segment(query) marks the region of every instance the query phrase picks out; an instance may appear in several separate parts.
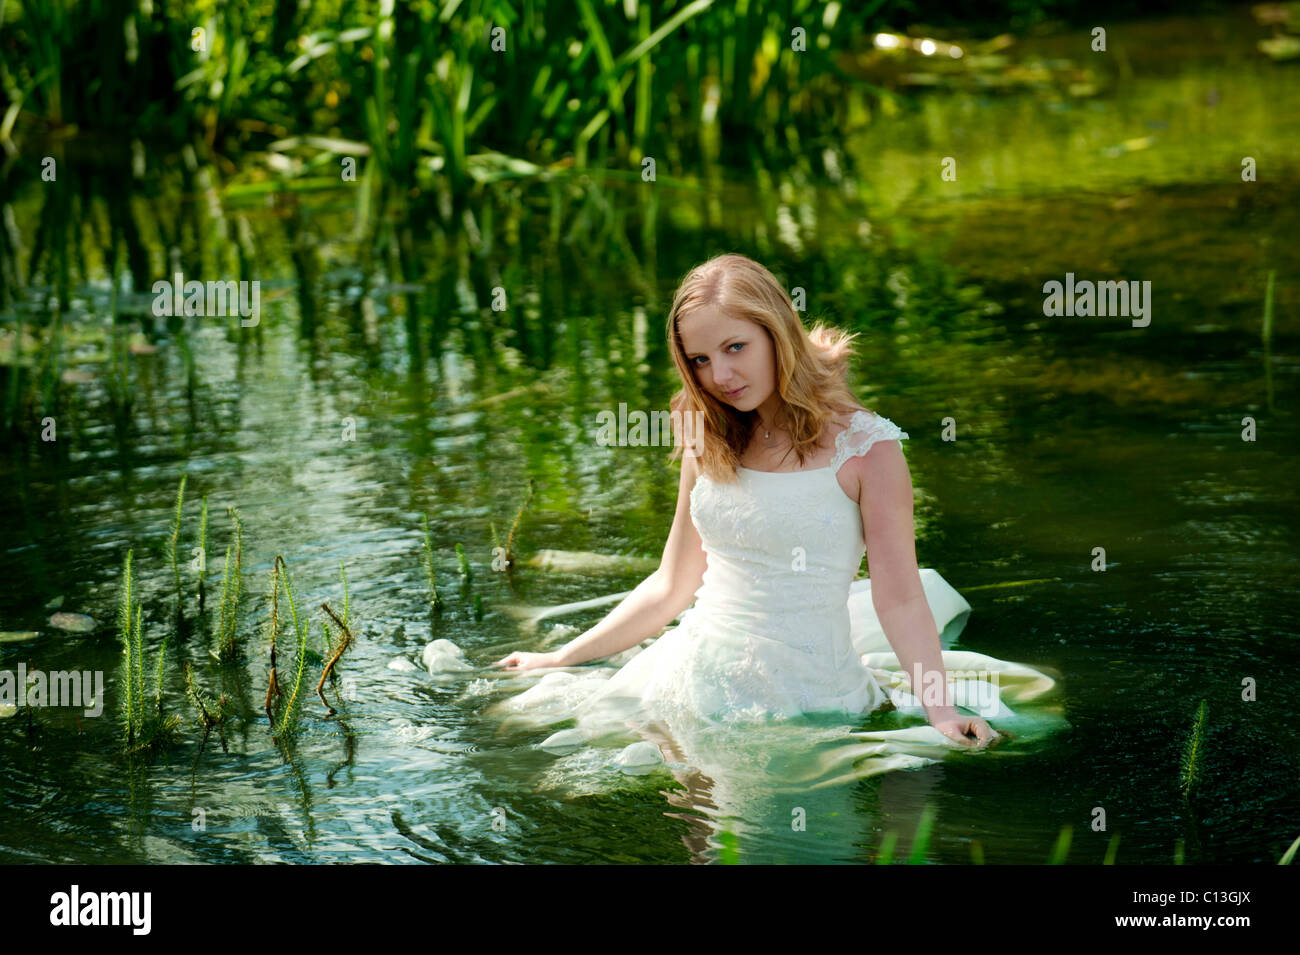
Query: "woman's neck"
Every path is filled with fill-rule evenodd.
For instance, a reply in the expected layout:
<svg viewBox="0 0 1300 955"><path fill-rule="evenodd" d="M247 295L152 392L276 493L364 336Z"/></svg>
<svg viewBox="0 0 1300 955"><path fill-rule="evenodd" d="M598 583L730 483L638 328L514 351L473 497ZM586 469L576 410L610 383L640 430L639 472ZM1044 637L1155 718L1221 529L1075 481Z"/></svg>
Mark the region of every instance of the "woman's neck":
<svg viewBox="0 0 1300 955"><path fill-rule="evenodd" d="M774 392L766 401L755 409L756 419L756 427L759 434L769 434L775 431L779 430L780 406L777 396Z"/></svg>

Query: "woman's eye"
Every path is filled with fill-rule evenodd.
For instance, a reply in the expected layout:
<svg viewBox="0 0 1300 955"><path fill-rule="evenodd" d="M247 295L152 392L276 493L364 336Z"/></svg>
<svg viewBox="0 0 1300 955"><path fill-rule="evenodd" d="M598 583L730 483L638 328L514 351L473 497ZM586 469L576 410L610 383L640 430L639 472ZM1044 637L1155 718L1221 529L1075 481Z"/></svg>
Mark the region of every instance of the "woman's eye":
<svg viewBox="0 0 1300 955"><path fill-rule="evenodd" d="M689 361L696 367L703 367L708 361L706 356L701 355L690 358ZM735 353L742 349L746 343L742 342L736 342L726 346L730 353Z"/></svg>

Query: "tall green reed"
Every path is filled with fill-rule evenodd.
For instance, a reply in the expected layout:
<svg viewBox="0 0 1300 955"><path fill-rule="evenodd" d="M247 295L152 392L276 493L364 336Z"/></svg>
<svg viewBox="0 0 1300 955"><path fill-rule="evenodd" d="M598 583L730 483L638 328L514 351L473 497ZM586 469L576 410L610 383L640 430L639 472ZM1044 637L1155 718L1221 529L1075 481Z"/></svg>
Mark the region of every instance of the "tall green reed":
<svg viewBox="0 0 1300 955"><path fill-rule="evenodd" d="M123 650L123 670L121 703L124 747L134 746L135 737L140 720L137 716L137 694L135 689L134 668L133 662L138 652L135 642L136 631L133 618L134 610L134 581L132 571L133 550L129 550L124 563L117 618L119 637Z"/></svg>
<svg viewBox="0 0 1300 955"><path fill-rule="evenodd" d="M431 607L436 614L443 610L443 602L438 592L435 576L433 552L427 514L422 512L423 530L423 548L422 559L427 575L431 600Z"/></svg>
<svg viewBox="0 0 1300 955"><path fill-rule="evenodd" d="M242 542L243 524L234 505L226 507L235 527L235 540L229 545L225 556L220 605L217 624L217 654L220 659L231 660L237 656L239 648L238 611L243 591L242 558Z"/></svg>
<svg viewBox="0 0 1300 955"><path fill-rule="evenodd" d="M273 708L274 704L283 698L283 689L279 686L277 660L278 636L280 630L279 613L279 589L280 569L284 559L278 555L272 564L269 597L270 609L268 623L270 669L267 692L264 706L269 723L274 723Z"/></svg>
<svg viewBox="0 0 1300 955"><path fill-rule="evenodd" d="M183 496L188 475L182 474L178 489L174 511L171 535L169 539L168 556L173 576L177 602L177 618L183 617L183 607L184 599L178 560L179 540L182 518Z"/></svg>
<svg viewBox="0 0 1300 955"><path fill-rule="evenodd" d="M1067 824L1062 827L1046 863L1052 865L1063 864L1068 856L1072 838L1072 826Z"/></svg>
<svg viewBox="0 0 1300 955"><path fill-rule="evenodd" d="M333 717L337 712L328 702L324 696L323 689L326 679L336 675L336 668L341 657L354 642L354 638L347 621L346 606L343 618L338 617L326 602L320 606L339 628L340 636L337 644L333 645L331 655L324 667L317 685L316 691L327 711L327 716ZM328 625L322 620L322 625L328 634Z"/></svg>
<svg viewBox="0 0 1300 955"><path fill-rule="evenodd" d="M223 693L215 704L202 691L195 680L192 666L185 661L182 666L186 697L197 712L196 722L205 732L200 747L201 752L211 731L215 728L219 730L223 751L228 751L222 728L231 715L231 705L228 697Z"/></svg>
<svg viewBox="0 0 1300 955"><path fill-rule="evenodd" d="M932 833L936 815L934 808L928 804L923 807L918 821L911 848L906 864L924 864ZM883 833L874 864L883 865L893 864L899 836L897 832L891 829Z"/></svg>
<svg viewBox="0 0 1300 955"><path fill-rule="evenodd" d="M275 1L271 29L254 31L251 24L267 15L262 0L227 0L201 20L202 43L190 43L194 19L140 0L109 4L48 0L22 4L10 28L14 68L0 76L32 115L124 141L146 140L171 153L192 145L202 158L246 152L284 157L286 139L328 155L364 142L382 191L403 197L422 180L458 198L501 178L553 176L559 159L582 171L593 155L619 170L637 166L654 140L672 152L712 138L745 162L754 152L788 152L802 161L808 139L836 126L844 108L840 59L866 36L871 20L810 0L751 0L739 5L700 0L673 5L633 1L578 0L576 8L517 0L490 0L410 4L381 0L377 9L329 0L303 5ZM807 47L796 51L791 37L796 26L807 31ZM166 113L127 105L168 101ZM665 155L677 167L693 158ZM36 147L19 137L19 149Z"/></svg>
<svg viewBox="0 0 1300 955"><path fill-rule="evenodd" d="M129 550L124 565L118 613L118 628L123 654L120 684L123 689L120 706L123 729L123 749L129 753L155 749L173 742L180 723L180 716L163 714L162 677L167 646L166 635L160 645L155 671L154 706L148 708L145 697L142 604L134 598L133 550Z"/></svg>
<svg viewBox="0 0 1300 955"><path fill-rule="evenodd" d="M932 805L926 804L918 821L916 832L913 839L912 849L909 855L908 864L916 865L924 863L932 834L936 813Z"/></svg>
<svg viewBox="0 0 1300 955"><path fill-rule="evenodd" d="M1279 860L1278 865L1291 865L1296 855L1298 850L1300 850L1300 837L1297 837Z"/></svg>
<svg viewBox="0 0 1300 955"><path fill-rule="evenodd" d="M1102 865L1114 865L1117 857L1118 847L1120 840L1120 833L1114 833L1109 841Z"/></svg>
<svg viewBox="0 0 1300 955"><path fill-rule="evenodd" d="M201 508L198 553L193 564L196 574L199 609L199 615L203 614L205 610L207 531L208 519L208 513L207 494L201 498Z"/></svg>
<svg viewBox="0 0 1300 955"><path fill-rule="evenodd" d="M1186 796L1190 795L1200 781L1204 758L1203 754L1207 707L1207 700L1202 700L1197 709L1193 722L1192 729L1185 744L1180 762L1179 789Z"/></svg>
<svg viewBox="0 0 1300 955"><path fill-rule="evenodd" d="M514 544L516 535L524 514L534 499L536 488L534 479L529 479L528 492L517 513L508 533L505 545L504 556L507 568L513 569L515 562Z"/></svg>
<svg viewBox="0 0 1300 955"><path fill-rule="evenodd" d="M279 554L276 559L282 570L282 580L289 607L292 626L297 639L294 676L278 720L274 728L274 735L278 736L296 730L301 708L301 692L307 660L309 622L306 617L298 614L287 564Z"/></svg>

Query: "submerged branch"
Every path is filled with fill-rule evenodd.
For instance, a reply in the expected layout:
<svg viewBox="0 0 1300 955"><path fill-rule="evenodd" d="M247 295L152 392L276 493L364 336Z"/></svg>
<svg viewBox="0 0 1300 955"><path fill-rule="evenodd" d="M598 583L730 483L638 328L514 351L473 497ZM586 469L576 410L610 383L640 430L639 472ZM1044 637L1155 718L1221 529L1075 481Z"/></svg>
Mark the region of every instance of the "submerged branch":
<svg viewBox="0 0 1300 955"><path fill-rule="evenodd" d="M346 623L337 616L327 603L322 603L322 608L334 621L339 627L343 636L333 654L327 663L323 671L317 687L317 692L327 710L327 716L334 716L336 712L326 700L323 694L323 686L327 677L331 674L335 665L345 651L351 644L354 639Z"/></svg>

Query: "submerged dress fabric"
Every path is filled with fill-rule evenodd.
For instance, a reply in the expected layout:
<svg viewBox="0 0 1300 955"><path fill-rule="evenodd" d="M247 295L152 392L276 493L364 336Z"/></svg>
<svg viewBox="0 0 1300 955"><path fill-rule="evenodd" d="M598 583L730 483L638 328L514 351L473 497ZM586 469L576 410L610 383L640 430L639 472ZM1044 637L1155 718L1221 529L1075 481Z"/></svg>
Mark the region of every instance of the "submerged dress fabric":
<svg viewBox="0 0 1300 955"><path fill-rule="evenodd" d="M852 456L864 454L878 441L908 438L888 419L859 410L839 436L830 466L791 473L739 469L735 484L699 477L690 495L690 512L707 555L707 568L694 603L675 626L644 648L636 647L599 666L546 671L532 687L497 706L508 722L542 726L574 719L575 727L552 735L541 747L564 756L637 729L658 747L665 762L707 774L715 786L728 773L753 785L755 772L764 777L764 785L816 786L890 770L928 765L963 747L931 726L880 626L870 599L870 580L853 581L865 551L859 506L839 487L836 472ZM1027 718L1016 711L1051 693L1055 680L1039 670L976 653L946 649L942 654L959 712L980 714L995 728L1008 729L1017 743L1061 722L1049 705ZM970 604L933 569L923 568L920 577L944 647L950 645L969 618ZM888 727L846 733L844 724L867 725L881 709L889 712Z"/></svg>

